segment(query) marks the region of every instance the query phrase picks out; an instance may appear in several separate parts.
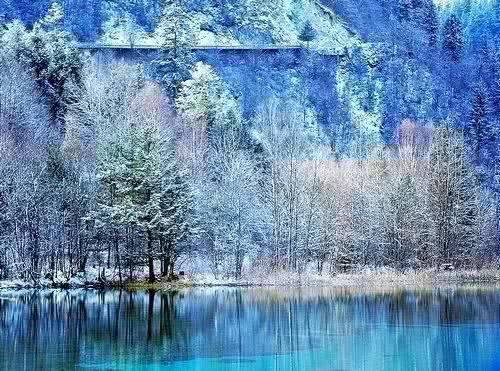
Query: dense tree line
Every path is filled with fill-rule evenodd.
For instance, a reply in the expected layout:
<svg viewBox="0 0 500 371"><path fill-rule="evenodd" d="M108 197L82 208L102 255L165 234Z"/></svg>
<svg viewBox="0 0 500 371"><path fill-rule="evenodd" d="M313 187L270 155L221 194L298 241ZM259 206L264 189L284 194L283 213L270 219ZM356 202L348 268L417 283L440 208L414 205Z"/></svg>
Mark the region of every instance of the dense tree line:
<svg viewBox="0 0 500 371"><path fill-rule="evenodd" d="M183 24L184 9L174 6L166 8L158 24L163 29L164 47L152 67L156 69L156 82L145 78L143 66L124 64L101 65L85 59L69 46L72 37L63 27L60 8L56 5L29 30L17 22L9 24L1 34L0 83L0 278L20 278L37 282L42 278L69 278L92 269L113 273L116 280L125 281L145 272L151 282L159 275L171 280L185 259L200 261L217 276L230 275L239 278L245 272L280 270L303 272L313 267L320 275L360 267L391 267L399 270L437 268L447 263L460 268L477 268L496 263L498 256L498 203L494 196L498 179L498 151L491 104L493 86L486 79L475 86L470 105L459 99L453 87L461 81L447 80L444 93L420 75L422 65L398 52L381 66L355 64L357 56L339 66L340 73L346 73L344 95L339 95L328 115L329 125L324 125L303 91L315 89L301 80L299 94L286 98L271 97L259 103L251 117L243 117L240 99L213 67L203 63L191 63L189 31ZM451 18L446 24L441 51L447 55L449 67L444 73L452 76L460 70L464 53L459 20ZM369 107L384 98L381 125L368 136L350 98L356 96ZM304 25L304 42L311 42L315 33L310 24ZM415 14L403 4L399 14L403 20ZM432 25L426 45L436 46ZM372 139L382 133L387 143ZM362 75L373 79L355 79L362 68ZM421 17L434 17L425 11Z"/></svg>

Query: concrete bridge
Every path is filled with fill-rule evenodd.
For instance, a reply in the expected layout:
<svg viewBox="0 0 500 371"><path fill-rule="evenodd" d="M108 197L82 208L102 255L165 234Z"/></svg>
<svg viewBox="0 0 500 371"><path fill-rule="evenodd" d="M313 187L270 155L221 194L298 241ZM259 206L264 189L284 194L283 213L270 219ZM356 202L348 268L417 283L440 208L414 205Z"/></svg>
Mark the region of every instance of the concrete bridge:
<svg viewBox="0 0 500 371"><path fill-rule="evenodd" d="M196 46L192 48L194 61L207 63L212 66L223 79L233 94L241 98L242 110L245 117L250 117L254 111L265 98L270 96L287 97L293 97L298 94L296 89L305 89L296 85L298 77L303 76L309 87L307 90L312 94L311 99L314 105L318 105L317 111L322 113L320 105L324 102L331 102L331 96L335 93L336 69L337 64L346 58L346 52L341 52L324 54L313 48L309 49L299 45L213 45L211 46ZM95 59L99 65L106 65L116 62L135 64L142 64L147 78L154 78L154 66L151 62L157 59L162 48L158 46L146 45L123 45L83 44L73 45Z"/></svg>
<svg viewBox="0 0 500 371"><path fill-rule="evenodd" d="M327 49L314 47L308 48L301 44L269 44L265 45L255 44L255 45L203 45L192 46L191 48L193 52L210 50L215 51L276 51L299 50L311 50L332 56L343 56L349 52L345 49ZM161 51L164 47L158 45L134 44L113 44L91 43L74 43L73 47L83 50L89 50L96 51L101 50L132 51L132 50L139 51Z"/></svg>
<svg viewBox="0 0 500 371"><path fill-rule="evenodd" d="M218 67L247 68L263 66L277 70L284 70L295 69L304 63L309 51L320 52L315 54L317 58L321 58L323 62L330 61L337 61L345 56L345 51L331 51L322 55L321 51L313 48L309 49L301 45L286 44L282 45L274 45L216 45L192 46L193 59ZM120 45L87 43L78 43L73 46L97 59L98 64L109 64L116 61L134 64L141 64L145 66L146 75L151 76L149 69L152 62L158 58L162 47L153 45L125 44Z"/></svg>

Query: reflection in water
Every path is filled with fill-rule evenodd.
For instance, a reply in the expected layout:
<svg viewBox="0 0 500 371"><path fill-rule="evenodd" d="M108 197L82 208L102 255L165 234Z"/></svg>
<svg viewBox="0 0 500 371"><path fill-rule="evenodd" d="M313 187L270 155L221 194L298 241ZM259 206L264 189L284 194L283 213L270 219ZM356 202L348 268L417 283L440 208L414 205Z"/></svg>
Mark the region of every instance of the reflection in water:
<svg viewBox="0 0 500 371"><path fill-rule="evenodd" d="M195 289L178 292L76 291L56 291L0 293L0 369L11 370L53 369L58 370L82 369L91 370L253 370L311 370L322 371L345 370L500 370L500 290L456 290L398 291L377 293L332 289L219 289Z"/></svg>

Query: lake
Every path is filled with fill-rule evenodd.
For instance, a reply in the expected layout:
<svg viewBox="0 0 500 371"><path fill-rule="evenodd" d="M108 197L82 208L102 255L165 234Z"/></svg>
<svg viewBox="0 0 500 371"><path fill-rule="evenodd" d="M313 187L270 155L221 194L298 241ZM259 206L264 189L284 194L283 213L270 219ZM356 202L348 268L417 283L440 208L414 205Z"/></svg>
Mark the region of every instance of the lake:
<svg viewBox="0 0 500 371"><path fill-rule="evenodd" d="M294 370L300 371L381 370L500 370L500 291L495 289L465 289L383 290L371 292L355 289L304 288L300 289L270 288L196 288L175 292L144 291L140 292L83 290L0 291L0 370L197 370L201 371Z"/></svg>

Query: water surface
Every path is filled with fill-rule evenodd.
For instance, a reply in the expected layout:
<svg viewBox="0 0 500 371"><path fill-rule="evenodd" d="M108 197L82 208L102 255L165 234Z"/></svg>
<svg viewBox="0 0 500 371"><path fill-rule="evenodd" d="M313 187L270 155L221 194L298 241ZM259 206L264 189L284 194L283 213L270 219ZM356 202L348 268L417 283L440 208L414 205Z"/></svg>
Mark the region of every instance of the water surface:
<svg viewBox="0 0 500 371"><path fill-rule="evenodd" d="M461 289L397 290L373 292L351 289L283 289L255 288L243 289L219 288L203 289L199 288L178 292L155 292L99 291L89 290L0 292L0 370L185 370L214 371L295 370L300 371L383 370L500 370L500 290Z"/></svg>

